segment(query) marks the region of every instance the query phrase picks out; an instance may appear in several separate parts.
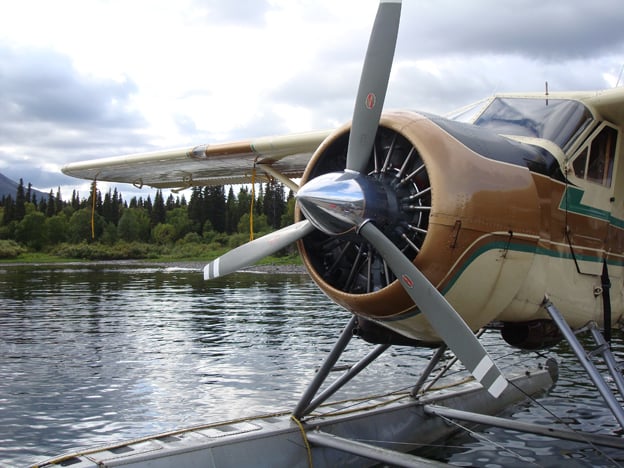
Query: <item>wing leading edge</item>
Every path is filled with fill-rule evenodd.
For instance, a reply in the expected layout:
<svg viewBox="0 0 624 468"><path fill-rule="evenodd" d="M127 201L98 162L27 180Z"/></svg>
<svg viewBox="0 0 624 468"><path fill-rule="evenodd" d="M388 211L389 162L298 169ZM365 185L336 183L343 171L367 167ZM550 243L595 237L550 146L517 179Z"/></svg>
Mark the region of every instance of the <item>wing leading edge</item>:
<svg viewBox="0 0 624 468"><path fill-rule="evenodd" d="M313 132L263 138L212 145L205 145L161 151L142 153L71 163L62 168L64 174L83 179L134 184L138 187L147 186L180 189L195 186L238 184L251 182L254 167L268 167L271 174L278 174L289 179L301 177L307 163L316 149L332 131ZM268 179L264 171L257 171L256 180L260 182Z"/></svg>

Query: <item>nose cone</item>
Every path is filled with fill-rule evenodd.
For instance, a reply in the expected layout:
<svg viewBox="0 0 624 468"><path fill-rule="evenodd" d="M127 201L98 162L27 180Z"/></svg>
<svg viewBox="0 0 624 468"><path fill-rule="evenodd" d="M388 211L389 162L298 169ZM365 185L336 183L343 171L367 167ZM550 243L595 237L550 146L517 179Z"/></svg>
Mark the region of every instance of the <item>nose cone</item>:
<svg viewBox="0 0 624 468"><path fill-rule="evenodd" d="M342 173L327 173L315 178L304 185L298 192L296 197L302 211L314 226L327 234L334 235L342 234L356 228L363 222L366 204L364 191L358 180L360 174L348 172Z"/></svg>

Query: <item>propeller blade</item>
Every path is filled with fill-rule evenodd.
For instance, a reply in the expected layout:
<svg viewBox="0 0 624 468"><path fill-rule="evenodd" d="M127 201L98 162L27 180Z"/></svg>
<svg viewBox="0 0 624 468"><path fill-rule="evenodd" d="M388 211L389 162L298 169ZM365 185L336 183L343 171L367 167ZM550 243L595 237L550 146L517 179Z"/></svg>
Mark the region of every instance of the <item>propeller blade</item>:
<svg viewBox="0 0 624 468"><path fill-rule="evenodd" d="M366 168L375 138L384 102L393 60L400 18L401 0L381 0L369 42L356 99L348 145L346 169L362 173Z"/></svg>
<svg viewBox="0 0 624 468"><path fill-rule="evenodd" d="M204 267L204 280L212 279L232 273L240 269L254 264L261 259L278 251L284 248L308 234L315 229L311 223L307 220L303 220L237 247L211 262Z"/></svg>
<svg viewBox="0 0 624 468"><path fill-rule="evenodd" d="M444 297L399 249L371 222L367 222L360 228L359 233L371 243L379 252L385 260L408 294L418 306L436 332L464 365L472 374L488 391L492 396L497 397L504 391L507 385L507 381L480 342L464 321Z"/></svg>

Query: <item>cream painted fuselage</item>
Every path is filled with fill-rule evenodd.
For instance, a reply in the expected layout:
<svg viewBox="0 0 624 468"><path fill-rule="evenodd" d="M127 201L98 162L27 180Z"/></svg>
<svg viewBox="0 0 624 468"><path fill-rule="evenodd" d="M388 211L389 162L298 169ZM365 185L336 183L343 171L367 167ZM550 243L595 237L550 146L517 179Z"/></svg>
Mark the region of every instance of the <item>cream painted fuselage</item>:
<svg viewBox="0 0 624 468"><path fill-rule="evenodd" d="M592 321L604 324L604 301L603 272L610 281L611 326L617 326L624 314L624 170L621 139L622 89L598 93L563 95L545 102L543 96L499 96L467 123L408 112L385 113L380 124L389 137L378 136L379 163L371 163L370 176L378 178L402 207L408 198L411 204L407 218L386 229L390 232L405 230L409 238L404 251L474 331L490 323L531 323L549 318L542 306L545 296L555 304L573 329ZM432 343L439 340L423 315L375 255L361 246L349 257L352 239L345 239L345 247L336 247L319 234L299 243L304 261L313 279L334 300L355 313L410 338ZM349 127L345 125L320 146L307 167L303 182L331 169L331 161L340 156ZM407 182L392 182L405 177L404 161L417 159L426 168ZM341 275L339 264L344 256L362 264Z"/></svg>

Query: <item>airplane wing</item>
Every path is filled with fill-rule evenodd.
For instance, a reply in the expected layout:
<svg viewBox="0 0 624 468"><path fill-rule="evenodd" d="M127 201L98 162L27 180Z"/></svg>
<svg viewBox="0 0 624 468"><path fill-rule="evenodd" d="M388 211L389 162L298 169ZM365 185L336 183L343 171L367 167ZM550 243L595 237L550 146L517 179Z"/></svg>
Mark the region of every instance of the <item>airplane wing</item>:
<svg viewBox="0 0 624 468"><path fill-rule="evenodd" d="M332 131L320 131L315 132L272 137L266 137L236 142L135 154L71 163L62 168L63 173L78 178L102 181L129 183L138 187L147 186L162 188L184 189L193 186L222 185L248 183L252 181L254 167L266 168L257 172L255 180L259 182L267 180L267 175L289 179L301 177L307 163L316 149Z"/></svg>

